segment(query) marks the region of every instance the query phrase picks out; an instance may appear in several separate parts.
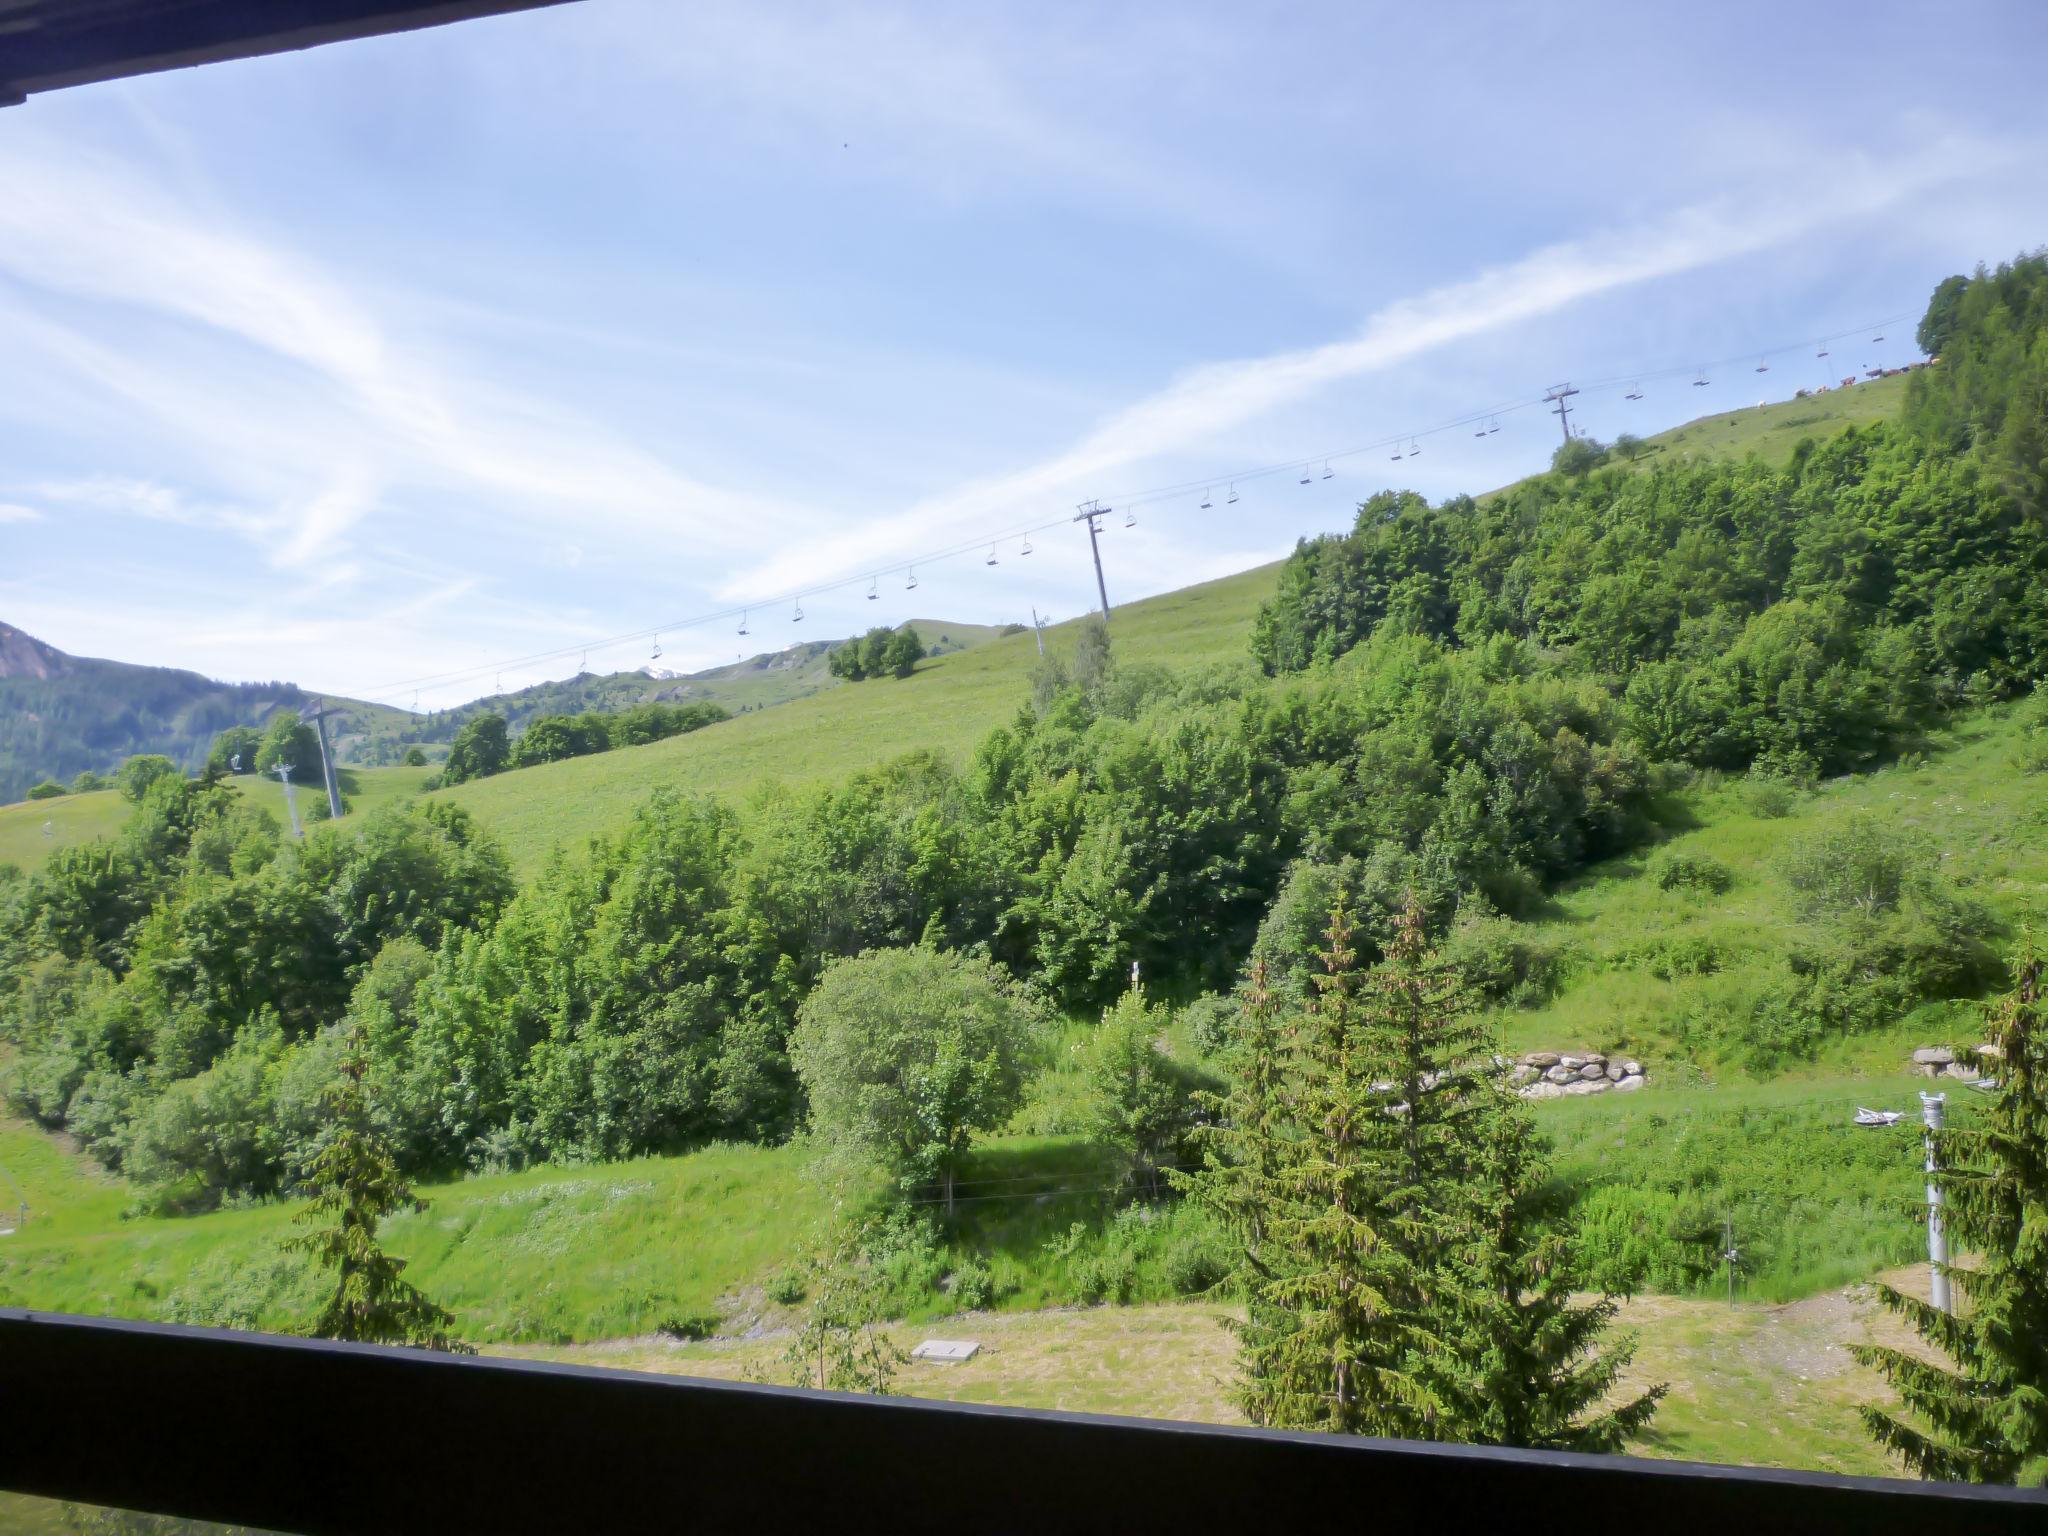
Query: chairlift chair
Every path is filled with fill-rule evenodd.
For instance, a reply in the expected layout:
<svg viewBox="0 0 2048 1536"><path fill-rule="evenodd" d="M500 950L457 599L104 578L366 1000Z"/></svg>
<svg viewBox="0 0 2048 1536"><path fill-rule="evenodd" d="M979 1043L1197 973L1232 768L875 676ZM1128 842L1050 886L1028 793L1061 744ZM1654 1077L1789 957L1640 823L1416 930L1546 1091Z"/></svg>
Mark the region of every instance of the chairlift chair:
<svg viewBox="0 0 2048 1536"><path fill-rule="evenodd" d="M1488 429L1489 434L1499 433L1500 429L1498 418L1494 417L1490 421Z"/></svg>
<svg viewBox="0 0 2048 1536"><path fill-rule="evenodd" d="M1234 504L1238 502L1239 496L1235 489L1234 483L1231 484L1226 500L1226 504Z"/></svg>
<svg viewBox="0 0 2048 1536"><path fill-rule="evenodd" d="M742 619L737 631L738 635L743 637L749 635L748 618L747 613L743 611Z"/></svg>
<svg viewBox="0 0 2048 1536"><path fill-rule="evenodd" d="M1137 522L1134 511L1127 509L1124 526L1128 528L1136 526Z"/></svg>
<svg viewBox="0 0 2048 1536"><path fill-rule="evenodd" d="M1390 461L1401 461L1405 456L1398 444L1395 444L1395 450L1390 456Z"/></svg>
<svg viewBox="0 0 2048 1536"><path fill-rule="evenodd" d="M1029 556L1033 551L1033 547L1027 536L1023 541L1018 552L1020 556Z"/></svg>
<svg viewBox="0 0 2048 1536"><path fill-rule="evenodd" d="M992 544L984 563L989 566L994 566L999 563L999 559L995 545Z"/></svg>
<svg viewBox="0 0 2048 1536"><path fill-rule="evenodd" d="M1333 472L1327 459L1321 477L1326 480L1333 477Z"/></svg>
<svg viewBox="0 0 2048 1536"><path fill-rule="evenodd" d="M1310 484L1312 478L1309 466L1305 464L1301 473L1298 483L1305 486Z"/></svg>
<svg viewBox="0 0 2048 1536"><path fill-rule="evenodd" d="M650 661L655 661L660 659L663 653L659 642L658 633L654 638L650 657Z"/></svg>
<svg viewBox="0 0 2048 1536"><path fill-rule="evenodd" d="M867 595L867 599L871 601L878 601L878 577L871 578L871 586L870 591Z"/></svg>
<svg viewBox="0 0 2048 1536"><path fill-rule="evenodd" d="M1625 399L1632 401L1640 401L1645 397L1638 382L1633 384L1630 391L1625 395Z"/></svg>
<svg viewBox="0 0 2048 1536"><path fill-rule="evenodd" d="M1755 372L1762 373L1769 371L1768 361L1760 359L1754 370Z"/></svg>
<svg viewBox="0 0 2048 1536"><path fill-rule="evenodd" d="M906 590L914 590L918 586L913 567L908 570L908 578L906 584Z"/></svg>
<svg viewBox="0 0 2048 1536"><path fill-rule="evenodd" d="M1409 457L1419 456L1422 451L1418 440L1411 438L1408 454Z"/></svg>
<svg viewBox="0 0 2048 1536"><path fill-rule="evenodd" d="M1705 370L1703 367L1694 381L1692 381L1692 387L1707 387L1709 383Z"/></svg>
<svg viewBox="0 0 2048 1536"><path fill-rule="evenodd" d="M804 618L804 612L801 606L800 598L795 604L791 622L796 623L802 622Z"/></svg>
<svg viewBox="0 0 2048 1536"><path fill-rule="evenodd" d="M1879 334L1872 337L1872 344L1880 343L1885 340L1884 334Z"/></svg>
<svg viewBox="0 0 2048 1536"><path fill-rule="evenodd" d="M1213 507L1212 490L1206 489L1199 505L1201 510L1209 510Z"/></svg>
<svg viewBox="0 0 2048 1536"><path fill-rule="evenodd" d="M1827 359L1830 355L1829 350L1823 345L1817 353L1817 359Z"/></svg>

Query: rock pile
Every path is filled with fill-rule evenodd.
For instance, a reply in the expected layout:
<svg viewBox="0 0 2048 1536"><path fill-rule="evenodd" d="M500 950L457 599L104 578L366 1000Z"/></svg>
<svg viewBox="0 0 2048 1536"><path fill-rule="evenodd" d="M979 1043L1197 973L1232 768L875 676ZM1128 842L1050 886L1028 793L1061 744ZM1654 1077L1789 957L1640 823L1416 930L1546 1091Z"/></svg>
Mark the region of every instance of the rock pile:
<svg viewBox="0 0 2048 1536"><path fill-rule="evenodd" d="M1643 1087L1647 1079L1641 1062L1631 1059L1611 1059L1597 1052L1571 1053L1539 1051L1526 1054L1509 1071L1509 1082L1522 1097L1534 1099L1589 1095L1612 1091L1632 1091Z"/></svg>
<svg viewBox="0 0 2048 1536"><path fill-rule="evenodd" d="M1913 1051L1912 1060L1915 1068L1927 1077L1947 1077L1965 1081L1976 1081L1984 1070L1995 1070L2004 1053L1996 1044L1986 1043L1966 1050L1961 1060L1950 1047L1939 1046L1922 1048Z"/></svg>

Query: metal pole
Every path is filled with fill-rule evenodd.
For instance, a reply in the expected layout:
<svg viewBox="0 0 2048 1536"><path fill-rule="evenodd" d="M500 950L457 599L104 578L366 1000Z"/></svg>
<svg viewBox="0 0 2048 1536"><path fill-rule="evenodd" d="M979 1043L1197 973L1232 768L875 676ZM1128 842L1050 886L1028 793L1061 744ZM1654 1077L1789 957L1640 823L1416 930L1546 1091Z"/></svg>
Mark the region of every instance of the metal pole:
<svg viewBox="0 0 2048 1536"><path fill-rule="evenodd" d="M290 764L279 763L276 770L282 783L290 821L295 838L303 840L303 830L296 809L293 787L290 781Z"/></svg>
<svg viewBox="0 0 2048 1536"><path fill-rule="evenodd" d="M1559 416L1564 440L1568 445L1571 440L1567 399L1579 392L1566 383L1555 387L1544 396L1545 402L1555 402L1555 409L1552 413Z"/></svg>
<svg viewBox="0 0 2048 1536"><path fill-rule="evenodd" d="M1043 622L1036 613L1035 605L1031 608L1034 633L1036 639L1038 655L1042 659L1044 655L1042 632Z"/></svg>
<svg viewBox="0 0 2048 1536"><path fill-rule="evenodd" d="M332 764L325 721L329 712L323 702L314 715L319 742L324 783L329 803L331 820L339 820L343 814L336 773Z"/></svg>
<svg viewBox="0 0 2048 1536"><path fill-rule="evenodd" d="M1099 550L1097 519L1108 510L1095 503L1091 503L1081 509L1074 520L1087 522L1102 614L1107 624L1110 613Z"/></svg>
<svg viewBox="0 0 2048 1536"><path fill-rule="evenodd" d="M1943 1196L1936 1179L1937 1169L1935 1136L1944 1126L1945 1095L1921 1092L1925 1131L1928 1215L1928 1246L1931 1276L1930 1297L1933 1306L1945 1313L1952 1312L1949 1276L1947 1272L1949 1257L1947 1239L1942 1217Z"/></svg>

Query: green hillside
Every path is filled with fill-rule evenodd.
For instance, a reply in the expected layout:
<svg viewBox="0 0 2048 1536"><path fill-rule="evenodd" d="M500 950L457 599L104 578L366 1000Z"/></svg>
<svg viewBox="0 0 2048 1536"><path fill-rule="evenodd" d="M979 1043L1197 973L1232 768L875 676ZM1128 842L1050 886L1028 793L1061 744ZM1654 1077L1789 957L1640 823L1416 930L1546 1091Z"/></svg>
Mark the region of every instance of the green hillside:
<svg viewBox="0 0 2048 1536"><path fill-rule="evenodd" d="M1038 660L1035 639L1028 633L998 638L921 663L912 678L826 688L772 710L758 710L701 731L660 742L501 774L438 792L469 811L503 839L518 871L532 871L558 845L617 828L656 786L743 796L768 781L796 784L838 779L919 748L936 749L962 762L985 731L1012 718L1028 695L1030 675ZM1267 566L1116 609L1112 635L1120 662L1180 667L1243 662L1246 636L1259 605L1271 592L1277 567ZM1049 650L1071 650L1078 620L1045 631Z"/></svg>

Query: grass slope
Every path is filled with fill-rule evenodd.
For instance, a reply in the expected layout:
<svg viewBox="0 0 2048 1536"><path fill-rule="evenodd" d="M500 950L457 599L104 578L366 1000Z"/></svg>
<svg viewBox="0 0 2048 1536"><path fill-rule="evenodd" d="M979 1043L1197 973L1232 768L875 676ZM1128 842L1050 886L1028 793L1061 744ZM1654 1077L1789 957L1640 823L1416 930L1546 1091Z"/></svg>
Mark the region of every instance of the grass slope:
<svg viewBox="0 0 2048 1536"><path fill-rule="evenodd" d="M839 779L917 748L931 748L962 761L985 731L1014 717L1038 660L1035 642L1029 634L1007 636L922 663L909 680L881 679L835 688L666 741L510 772L440 792L471 811L502 838L518 872L531 873L555 846L614 830L656 786L742 796L770 781L799 784ZM1122 660L1182 666L1243 659L1251 621L1277 580L1277 566L1268 566L1114 609L1113 641ZM1045 643L1054 654L1071 651L1078 620L1048 629Z"/></svg>

